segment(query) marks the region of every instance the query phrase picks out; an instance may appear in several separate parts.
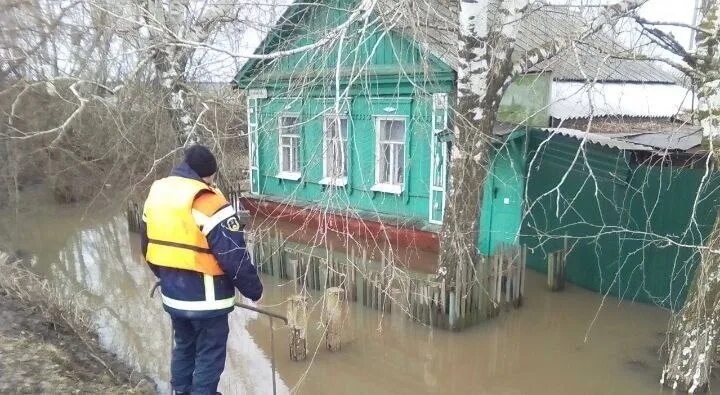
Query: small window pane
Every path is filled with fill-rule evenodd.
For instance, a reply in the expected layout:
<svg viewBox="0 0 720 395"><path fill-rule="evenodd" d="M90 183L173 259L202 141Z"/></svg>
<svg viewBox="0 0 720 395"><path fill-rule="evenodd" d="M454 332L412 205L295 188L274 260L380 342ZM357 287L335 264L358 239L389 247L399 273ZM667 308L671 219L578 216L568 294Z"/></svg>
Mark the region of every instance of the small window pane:
<svg viewBox="0 0 720 395"><path fill-rule="evenodd" d="M381 182L386 183L391 183L391 167L390 169L391 163L391 147L388 143L382 146L383 150L383 155L381 175Z"/></svg>
<svg viewBox="0 0 720 395"><path fill-rule="evenodd" d="M398 184L402 184L404 180L404 145L394 145L395 153L395 158L394 181Z"/></svg>
<svg viewBox="0 0 720 395"><path fill-rule="evenodd" d="M347 174L346 164L347 126L347 119L336 115L327 115L325 118L325 176L334 178L343 177Z"/></svg>
<svg viewBox="0 0 720 395"><path fill-rule="evenodd" d="M347 124L348 120L344 118L342 119L340 119L340 132L341 136L340 136L343 140L347 140Z"/></svg>
<svg viewBox="0 0 720 395"><path fill-rule="evenodd" d="M283 116L282 119L282 126L285 128L295 126L297 122L296 123L297 119L296 117L288 116Z"/></svg>
<svg viewBox="0 0 720 395"><path fill-rule="evenodd" d="M390 134L389 139L392 141L400 142L404 141L405 129L404 121L396 120L391 122L390 127Z"/></svg>
<svg viewBox="0 0 720 395"><path fill-rule="evenodd" d="M439 110L435 110L435 114L434 119L435 123L434 128L436 130L444 130L446 127L446 119L445 121L446 111L443 109Z"/></svg>
<svg viewBox="0 0 720 395"><path fill-rule="evenodd" d="M381 120L379 125L380 129L380 139L384 141L403 142L405 138L405 120Z"/></svg>
<svg viewBox="0 0 720 395"><path fill-rule="evenodd" d="M291 163L291 172L299 172L299 149L298 144L293 144L292 147L292 159L290 163Z"/></svg>
<svg viewBox="0 0 720 395"><path fill-rule="evenodd" d="M290 167L289 165L291 162L291 148L289 147L282 147L282 152L283 166L282 171L290 171Z"/></svg>
<svg viewBox="0 0 720 395"><path fill-rule="evenodd" d="M435 160L433 164L434 168L434 177L433 175L434 181L433 186L442 188L444 187L445 177L445 167L443 151L445 148L445 144L435 142Z"/></svg>
<svg viewBox="0 0 720 395"><path fill-rule="evenodd" d="M281 133L284 135L298 135L299 125L298 118L293 116L282 116L281 119Z"/></svg>
<svg viewBox="0 0 720 395"><path fill-rule="evenodd" d="M345 176L345 160L343 143L337 140L332 142L329 146L328 159L328 172L327 176L334 177L341 177Z"/></svg>

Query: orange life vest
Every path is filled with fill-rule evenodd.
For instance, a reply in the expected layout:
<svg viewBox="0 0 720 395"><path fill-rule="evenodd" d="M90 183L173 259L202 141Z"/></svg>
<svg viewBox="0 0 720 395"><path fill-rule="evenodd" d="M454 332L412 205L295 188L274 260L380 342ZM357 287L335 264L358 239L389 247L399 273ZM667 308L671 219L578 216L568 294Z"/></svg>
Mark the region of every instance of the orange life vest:
<svg viewBox="0 0 720 395"><path fill-rule="evenodd" d="M224 274L215 257L210 250L207 239L198 226L192 214L193 203L196 197L203 191L207 191L222 195L219 191L212 188L200 181L176 176L171 176L154 182L144 206L143 216L147 225L148 244L146 258L149 263L160 266L194 271L214 276Z"/></svg>

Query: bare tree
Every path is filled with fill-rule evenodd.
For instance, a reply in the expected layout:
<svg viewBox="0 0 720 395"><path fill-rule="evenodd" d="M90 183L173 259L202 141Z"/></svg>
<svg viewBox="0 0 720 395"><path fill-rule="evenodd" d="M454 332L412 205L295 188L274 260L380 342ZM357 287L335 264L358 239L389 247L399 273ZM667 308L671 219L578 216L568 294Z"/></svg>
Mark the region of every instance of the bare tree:
<svg viewBox="0 0 720 395"><path fill-rule="evenodd" d="M0 6L0 20L4 24L0 34L0 86L0 144L5 155L0 156L3 184L0 201L5 201L25 185L41 178L50 180L63 200L85 199L104 190L112 177L108 172L130 173L129 184L145 179L171 162L178 147L197 141L200 135L212 146L243 148L239 114L244 114L240 92L229 89L231 75L248 56L247 49L237 50L234 41L249 26L258 29L273 23L278 11L275 1L260 5L254 2L195 1L75 0L12 0ZM219 96L217 87L205 85L216 61L226 64L221 85L226 85ZM220 59L209 52L224 55Z"/></svg>
<svg viewBox="0 0 720 395"><path fill-rule="evenodd" d="M244 8L232 2L194 2L190 0L172 0L168 1L146 0L138 0L137 4L141 9L142 16L145 21L150 43L151 57L159 84L167 93L163 95L165 104L170 113L173 125L181 145L198 142L199 138L195 125L196 115L192 113L190 100L193 94L188 84L188 66L198 46L206 42L221 24L237 21L239 12ZM188 46L188 42L195 44Z"/></svg>
<svg viewBox="0 0 720 395"><path fill-rule="evenodd" d="M717 353L720 322L720 213L716 213L715 224L701 253L700 262L683 308L671 320L668 359L662 373L662 382L675 389L692 393L707 390L710 376ZM681 61L663 60L687 75L696 89L699 103L695 116L702 128L704 145L709 151L706 176L715 169L720 151L717 146L720 133L720 0L701 0L699 12L699 25L693 26L684 24L680 26L693 30L695 38L695 51L687 50L673 35L660 28L670 23L659 21L652 21L633 15L643 35L656 45L679 57Z"/></svg>
<svg viewBox="0 0 720 395"><path fill-rule="evenodd" d="M582 40L613 24L647 1L645 0L628 0L602 7L600 12L587 27L571 36L556 35L550 40L522 54L516 52L514 45L519 23L527 14L543 6L542 2L531 2L527 0L505 0L494 2L463 0L460 4L460 16L458 90L458 99L455 122L455 142L452 149L449 193L441 237L440 263L438 275L454 289L463 286L462 281L479 258L477 248L477 225L483 198L482 189L487 173L492 138L498 109L504 93L516 77L526 72L536 65L556 55L574 43ZM459 300L463 295L456 291L453 296Z"/></svg>

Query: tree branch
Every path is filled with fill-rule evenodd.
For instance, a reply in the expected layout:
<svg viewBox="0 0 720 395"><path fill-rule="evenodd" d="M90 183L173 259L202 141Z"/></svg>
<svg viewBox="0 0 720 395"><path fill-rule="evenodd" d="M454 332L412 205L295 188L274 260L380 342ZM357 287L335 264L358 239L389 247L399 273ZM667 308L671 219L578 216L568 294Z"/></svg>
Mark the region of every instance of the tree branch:
<svg viewBox="0 0 720 395"><path fill-rule="evenodd" d="M638 8L649 0L625 0L614 4L600 7L603 11L593 20L588 29L580 34L576 37L559 37L551 41L529 51L521 57L514 67L514 75L523 74L528 72L536 65L553 57L570 46L572 43L584 40L600 31L604 27L612 25L622 18L630 15Z"/></svg>

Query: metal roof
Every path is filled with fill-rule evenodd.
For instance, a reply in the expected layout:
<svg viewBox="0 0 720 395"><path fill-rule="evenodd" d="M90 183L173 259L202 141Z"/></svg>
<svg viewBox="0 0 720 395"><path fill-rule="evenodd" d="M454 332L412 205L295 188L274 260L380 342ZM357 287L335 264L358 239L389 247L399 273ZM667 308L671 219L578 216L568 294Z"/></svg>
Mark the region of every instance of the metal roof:
<svg viewBox="0 0 720 395"><path fill-rule="evenodd" d="M644 133L631 136L621 137L628 141L639 144L652 147L659 150L674 150L687 151L702 144L702 129L694 126L680 126L672 129L654 131L651 133Z"/></svg>
<svg viewBox="0 0 720 395"><path fill-rule="evenodd" d="M637 144L619 139L606 135L566 128L543 128L543 130L553 135L560 135L573 138L582 141L587 141L591 143L622 150L647 151L654 151L653 148L643 145Z"/></svg>
<svg viewBox="0 0 720 395"><path fill-rule="evenodd" d="M651 61L640 60L618 59L618 54L624 57L633 56L632 51L622 47L604 33L596 33L586 40L575 44L554 57L535 66L531 71L552 71L554 80L569 81L599 81L661 83L673 84L679 82L676 76L662 69ZM428 52L436 56L455 70L459 67L457 38L459 15L459 2L450 0L377 0L377 9L381 19L385 24L417 41ZM547 44L561 37L575 42L588 28L588 22L579 14L569 7L557 6L539 6L525 14L519 24L519 29L516 39L516 55Z"/></svg>
<svg viewBox="0 0 720 395"><path fill-rule="evenodd" d="M543 128L543 130L551 134L556 134L581 140L585 140L592 143L623 150L646 151L662 152L669 151L688 151L701 145L702 139L702 129L696 126L686 125L679 125L675 126L667 126L650 132L610 134L595 133L581 130L566 128Z"/></svg>
<svg viewBox="0 0 720 395"><path fill-rule="evenodd" d="M696 147L700 146L702 138L702 129L696 126L684 125L667 125L650 132L636 132L607 134L569 128L556 127L552 128L539 128L551 135L559 135L572 138L581 141L585 141L607 147L622 150L657 152L676 151L688 151ZM497 122L493 130L493 135L502 139L506 138L516 131L527 131L538 130L538 128L528 128L520 125ZM454 139L454 135L449 132L450 140Z"/></svg>

